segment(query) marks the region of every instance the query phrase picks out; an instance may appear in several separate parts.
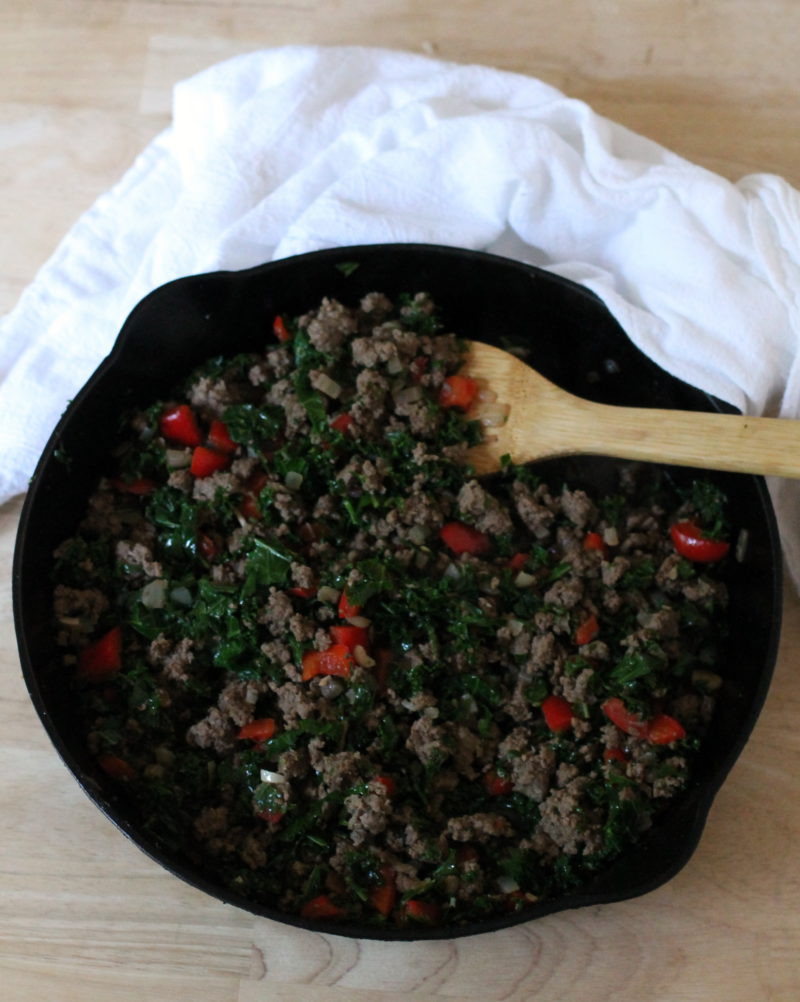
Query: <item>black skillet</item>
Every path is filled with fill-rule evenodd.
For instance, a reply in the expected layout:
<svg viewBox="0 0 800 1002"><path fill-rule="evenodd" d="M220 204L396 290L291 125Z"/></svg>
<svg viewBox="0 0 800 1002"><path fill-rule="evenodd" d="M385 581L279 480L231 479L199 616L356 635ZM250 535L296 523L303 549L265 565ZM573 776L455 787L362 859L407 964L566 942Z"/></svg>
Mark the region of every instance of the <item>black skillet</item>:
<svg viewBox="0 0 800 1002"><path fill-rule="evenodd" d="M598 402L695 410L729 410L724 404L666 374L635 348L598 298L581 287L534 267L482 253L428 245L375 245L327 250L278 261L242 272L222 272L179 279L156 290L139 303L124 324L113 350L68 408L45 449L30 485L19 526L13 573L15 621L23 673L34 705L57 751L96 805L136 844L173 874L215 897L256 914L304 928L366 938L397 940L446 938L491 931L564 909L619 900L645 893L672 877L691 858L716 792L744 746L766 696L777 652L781 609L781 558L776 524L763 479L749 475L708 474L728 495L732 522L748 532L744 558L729 565L729 634L723 654L725 686L691 785L668 809L644 840L581 889L516 913L455 927L395 929L306 920L239 897L210 874L157 845L138 829L117 789L97 769L74 722L72 698L53 640L49 580L53 548L73 532L117 432L119 414L131 405L153 402L207 356L263 350L274 314L302 314L328 295L354 305L366 292L430 291L449 328L468 338L529 348L531 365L565 389ZM601 492L615 489L617 462L602 458L578 457L545 463L544 477ZM692 477L691 469L666 468L666 473L680 484Z"/></svg>

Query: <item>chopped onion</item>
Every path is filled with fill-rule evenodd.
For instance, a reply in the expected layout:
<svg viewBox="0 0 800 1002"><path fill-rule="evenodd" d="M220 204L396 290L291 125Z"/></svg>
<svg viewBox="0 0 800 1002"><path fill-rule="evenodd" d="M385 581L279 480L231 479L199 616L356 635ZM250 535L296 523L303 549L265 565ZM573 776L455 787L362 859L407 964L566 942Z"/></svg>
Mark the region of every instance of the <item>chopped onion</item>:
<svg viewBox="0 0 800 1002"><path fill-rule="evenodd" d="M346 622L353 626L365 629L371 625L371 620L365 617L356 615L346 619Z"/></svg>
<svg viewBox="0 0 800 1002"><path fill-rule="evenodd" d="M301 487L304 478L298 471L289 471L285 476L284 481L287 488L292 491L296 491Z"/></svg>
<svg viewBox="0 0 800 1002"><path fill-rule="evenodd" d="M748 530L744 528L740 530L735 547L735 560L740 563L744 561L748 546L749 538L749 534Z"/></svg>
<svg viewBox="0 0 800 1002"><path fill-rule="evenodd" d="M410 386L406 386L395 394L394 398L397 405L404 406L421 399L423 394L422 389L419 385L415 384Z"/></svg>
<svg viewBox="0 0 800 1002"><path fill-rule="evenodd" d="M452 579L457 579L461 576L461 572L457 565L451 562L450 562L445 569L442 576Z"/></svg>
<svg viewBox="0 0 800 1002"><path fill-rule="evenodd" d="M510 405L506 404L497 404L483 407L474 412L474 416L483 427L499 427L506 423L510 409Z"/></svg>
<svg viewBox="0 0 800 1002"><path fill-rule="evenodd" d="M477 399L482 402L493 403L497 401L498 397L495 391L488 389L482 389L477 392Z"/></svg>
<svg viewBox="0 0 800 1002"><path fill-rule="evenodd" d="M696 669L692 671L691 678L693 684L697 685L709 692L716 692L722 686L722 679L720 675L707 669Z"/></svg>
<svg viewBox="0 0 800 1002"><path fill-rule="evenodd" d="M191 606L193 601L191 593L185 586L179 586L170 591L170 598L174 603L188 607Z"/></svg>
<svg viewBox="0 0 800 1002"><path fill-rule="evenodd" d="M362 645L356 645L353 650L353 655L356 661L361 667L368 668L374 667L376 663L375 660L370 657Z"/></svg>
<svg viewBox="0 0 800 1002"><path fill-rule="evenodd" d="M615 546L619 544L619 538L617 529L613 526L609 526L604 529L603 536L603 542L609 546Z"/></svg>
<svg viewBox="0 0 800 1002"><path fill-rule="evenodd" d="M155 579L143 587L140 597L142 603L146 608L155 609L159 609L163 608L165 604L167 583L164 579Z"/></svg>
<svg viewBox="0 0 800 1002"><path fill-rule="evenodd" d="M512 637L516 637L520 635L524 627L524 623L518 619L510 619L508 622L509 631Z"/></svg>
<svg viewBox="0 0 800 1002"><path fill-rule="evenodd" d="M515 586L522 588L531 587L536 581L536 577L524 571L520 571L514 579Z"/></svg>
<svg viewBox="0 0 800 1002"><path fill-rule="evenodd" d="M421 525L418 524L411 527L408 533L408 540L416 545L421 545L425 541L427 534L425 528Z"/></svg>
<svg viewBox="0 0 800 1002"><path fill-rule="evenodd" d="M314 382L315 388L329 397L336 400L341 394L341 386L329 376L325 373L321 372L317 376Z"/></svg>
<svg viewBox="0 0 800 1002"><path fill-rule="evenodd" d="M334 603L338 602L341 592L329 586L325 585L326 586L321 586L317 592L317 599L322 602L335 604Z"/></svg>
<svg viewBox="0 0 800 1002"><path fill-rule="evenodd" d="M190 449L167 449L165 454L166 464L172 469L179 469L188 467L191 463L192 453Z"/></svg>
<svg viewBox="0 0 800 1002"><path fill-rule="evenodd" d="M519 890L519 884L512 877L505 875L501 875L497 880L497 885L502 893L511 893Z"/></svg>
<svg viewBox="0 0 800 1002"><path fill-rule="evenodd" d="M334 699L342 693L344 685L340 679L333 677L325 677L319 684L319 690L323 697L330 700Z"/></svg>
<svg viewBox="0 0 800 1002"><path fill-rule="evenodd" d="M387 360L386 367L387 373L391 375L397 375L404 371L405 366L401 359L396 355Z"/></svg>
<svg viewBox="0 0 800 1002"><path fill-rule="evenodd" d="M260 769L260 779L262 783L273 784L277 785L286 782L285 778L282 774L265 769Z"/></svg>

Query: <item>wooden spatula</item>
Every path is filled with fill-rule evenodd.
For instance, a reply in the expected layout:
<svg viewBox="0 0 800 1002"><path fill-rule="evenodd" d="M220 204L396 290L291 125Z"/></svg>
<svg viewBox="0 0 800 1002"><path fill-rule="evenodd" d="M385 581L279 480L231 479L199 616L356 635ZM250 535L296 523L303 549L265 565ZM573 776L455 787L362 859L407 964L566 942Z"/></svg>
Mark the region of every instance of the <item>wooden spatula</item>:
<svg viewBox="0 0 800 1002"><path fill-rule="evenodd" d="M478 475L499 471L501 457L507 454L517 464L569 454L600 454L612 457L748 473L800 478L800 421L772 418L603 405L585 400L558 388L513 354L480 342L471 342L463 373L486 382L499 403L508 405L508 418L501 426L487 428L488 441L470 450L468 457Z"/></svg>

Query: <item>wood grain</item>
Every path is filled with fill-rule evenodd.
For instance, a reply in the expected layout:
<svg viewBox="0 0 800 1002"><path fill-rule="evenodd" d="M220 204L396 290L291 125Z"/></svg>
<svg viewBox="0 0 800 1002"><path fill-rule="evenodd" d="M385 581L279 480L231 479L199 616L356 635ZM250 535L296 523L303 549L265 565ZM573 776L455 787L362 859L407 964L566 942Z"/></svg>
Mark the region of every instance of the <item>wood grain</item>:
<svg viewBox="0 0 800 1002"><path fill-rule="evenodd" d="M699 848L688 866L671 883L635 901L557 915L491 936L435 943L390 945L316 936L250 917L193 891L143 856L88 802L52 749L27 698L17 660L10 600L10 566L19 502L0 509L0 720L0 993L11 1002L171 1002L186 998L217 1002L398 1002L402 1000L527 1000L651 1002L746 1002L799 998L800 872L800 602L787 589L785 629L773 686L754 734L717 798ZM792 0L493 0L455 0L448 4L392 0L0 0L0 311L8 310L77 216L118 179L144 144L168 124L173 83L221 58L255 48L290 43L360 43L429 52L455 62L480 62L540 77L618 121L731 179L756 171L776 172L800 187L800 62L797 58L800 6Z"/></svg>

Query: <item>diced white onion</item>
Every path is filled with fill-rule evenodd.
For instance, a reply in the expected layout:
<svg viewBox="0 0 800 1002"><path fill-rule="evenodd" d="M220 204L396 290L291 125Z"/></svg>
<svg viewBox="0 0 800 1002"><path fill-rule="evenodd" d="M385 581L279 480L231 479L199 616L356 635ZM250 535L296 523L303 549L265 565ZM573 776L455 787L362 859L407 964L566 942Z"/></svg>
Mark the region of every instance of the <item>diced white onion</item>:
<svg viewBox="0 0 800 1002"><path fill-rule="evenodd" d="M418 524L411 527L408 533L408 540L418 546L424 543L427 534L425 528L421 525Z"/></svg>
<svg viewBox="0 0 800 1002"><path fill-rule="evenodd" d="M520 571L514 579L515 586L522 588L531 587L536 581L536 577L524 571Z"/></svg>
<svg viewBox="0 0 800 1002"><path fill-rule="evenodd" d="M341 386L329 376L325 373L319 373L315 381L315 388L329 397L336 400L341 394Z"/></svg>
<svg viewBox="0 0 800 1002"><path fill-rule="evenodd" d="M190 449L167 449L165 454L166 464L172 469L180 469L190 466L192 454Z"/></svg>
<svg viewBox="0 0 800 1002"><path fill-rule="evenodd" d="M479 401L489 403L493 403L497 401L497 394L495 391L488 389L480 389L476 395Z"/></svg>
<svg viewBox="0 0 800 1002"><path fill-rule="evenodd" d="M461 576L461 572L457 565L451 562L450 562L443 572L443 576L452 579L457 579Z"/></svg>
<svg viewBox="0 0 800 1002"><path fill-rule="evenodd" d="M722 679L720 675L707 669L695 669L692 673L691 678L693 683L702 687L708 692L716 692L722 686Z"/></svg>
<svg viewBox="0 0 800 1002"><path fill-rule="evenodd" d="M272 784L277 785L286 782L285 778L282 774L265 769L260 769L260 779L262 783Z"/></svg>
<svg viewBox="0 0 800 1002"><path fill-rule="evenodd" d="M410 386L406 386L395 394L395 401L397 405L404 406L421 399L423 394L422 389L419 385L415 384Z"/></svg>
<svg viewBox="0 0 800 1002"><path fill-rule="evenodd" d="M386 366L386 370L391 375L398 375L404 370L405 366L401 359L396 355L388 359Z"/></svg>
<svg viewBox="0 0 800 1002"><path fill-rule="evenodd" d="M497 885L502 893L511 893L519 890L519 884L511 877L507 875L501 875L497 880Z"/></svg>
<svg viewBox="0 0 800 1002"><path fill-rule="evenodd" d="M167 582L163 579L156 579L151 581L142 589L140 597L143 605L147 608L154 609L161 609L165 606Z"/></svg>
<svg viewBox="0 0 800 1002"><path fill-rule="evenodd" d="M76 617L63 616L58 618L59 623L65 626L70 627L79 627L81 623L80 619Z"/></svg>
<svg viewBox="0 0 800 1002"><path fill-rule="evenodd" d="M321 586L317 593L317 599L322 602L329 603L334 603L338 602L340 595L339 591L329 586Z"/></svg>
<svg viewBox="0 0 800 1002"><path fill-rule="evenodd" d="M743 528L739 532L735 548L735 560L740 563L744 561L748 546L749 538L749 534L748 530Z"/></svg>
<svg viewBox="0 0 800 1002"><path fill-rule="evenodd" d="M515 637L519 636L524 628L524 623L518 619L512 619L508 621L508 626L511 636Z"/></svg>
<svg viewBox="0 0 800 1002"><path fill-rule="evenodd" d="M366 629L371 624L371 620L365 617L356 615L346 619L346 622L353 626Z"/></svg>
<svg viewBox="0 0 800 1002"><path fill-rule="evenodd" d="M374 667L376 662L369 656L362 645L355 645L353 651L353 655L356 661L361 667L368 668Z"/></svg>
<svg viewBox="0 0 800 1002"><path fill-rule="evenodd" d="M484 428L499 427L506 423L510 409L510 405L506 404L494 404L494 405L483 407L474 412L474 416Z"/></svg>
<svg viewBox="0 0 800 1002"><path fill-rule="evenodd" d="M289 471L285 476L284 481L287 488L292 491L298 490L301 486L303 482L303 475L296 471Z"/></svg>
<svg viewBox="0 0 800 1002"><path fill-rule="evenodd" d="M170 598L174 603L188 607L192 605L192 596L189 590L184 586L179 586L170 591Z"/></svg>
<svg viewBox="0 0 800 1002"><path fill-rule="evenodd" d="M618 530L613 526L609 526L604 529L603 538L604 543L609 546L616 546L619 542Z"/></svg>

